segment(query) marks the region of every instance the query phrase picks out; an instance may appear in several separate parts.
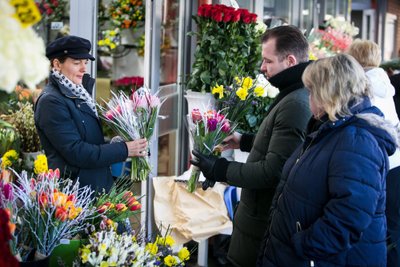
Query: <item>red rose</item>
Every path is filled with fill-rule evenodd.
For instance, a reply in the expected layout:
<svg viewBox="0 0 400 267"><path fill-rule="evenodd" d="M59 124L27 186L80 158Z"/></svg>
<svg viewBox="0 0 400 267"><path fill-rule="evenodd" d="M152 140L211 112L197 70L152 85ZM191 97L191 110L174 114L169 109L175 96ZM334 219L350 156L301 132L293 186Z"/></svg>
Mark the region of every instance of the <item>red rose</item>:
<svg viewBox="0 0 400 267"><path fill-rule="evenodd" d="M232 22L237 22L239 21L241 16L241 12L239 10L235 10L233 13L232 18Z"/></svg>
<svg viewBox="0 0 400 267"><path fill-rule="evenodd" d="M224 14L223 21L225 22L229 22L231 21L233 16L233 12L231 11L225 11Z"/></svg>
<svg viewBox="0 0 400 267"><path fill-rule="evenodd" d="M217 9L215 10L213 10L212 15L212 19L217 22L221 22L223 17L223 12L221 10Z"/></svg>
<svg viewBox="0 0 400 267"><path fill-rule="evenodd" d="M246 24L250 24L252 22L252 18L251 14L247 14L243 16L242 21Z"/></svg>

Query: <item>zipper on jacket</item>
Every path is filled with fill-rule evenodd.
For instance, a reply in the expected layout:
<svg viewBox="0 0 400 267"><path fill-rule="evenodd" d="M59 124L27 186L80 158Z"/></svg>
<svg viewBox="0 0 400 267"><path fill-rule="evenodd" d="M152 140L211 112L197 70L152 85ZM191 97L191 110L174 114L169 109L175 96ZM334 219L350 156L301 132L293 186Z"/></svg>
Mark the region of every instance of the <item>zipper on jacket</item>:
<svg viewBox="0 0 400 267"><path fill-rule="evenodd" d="M302 231L302 227L300 222L298 221L296 221L296 231L297 233L301 231ZM315 262L312 260L310 260L310 264L309 266L311 267L315 267Z"/></svg>

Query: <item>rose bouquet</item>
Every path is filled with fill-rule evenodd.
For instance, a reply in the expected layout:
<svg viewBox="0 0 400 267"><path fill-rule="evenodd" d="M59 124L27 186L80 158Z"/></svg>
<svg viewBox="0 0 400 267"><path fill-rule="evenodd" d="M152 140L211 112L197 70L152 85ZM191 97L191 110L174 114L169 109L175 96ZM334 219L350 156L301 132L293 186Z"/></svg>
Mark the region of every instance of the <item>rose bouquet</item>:
<svg viewBox="0 0 400 267"><path fill-rule="evenodd" d="M110 126L116 132L126 141L133 140L140 138L146 138L148 141L152 137L161 104L160 100L156 95L152 95L148 89L142 87L133 93L130 98L123 92L113 93L110 101L106 103L106 107L98 106L101 111L101 116ZM137 180L141 181L146 180L151 170L148 156L143 157L133 157L131 164L131 176L132 180Z"/></svg>
<svg viewBox="0 0 400 267"><path fill-rule="evenodd" d="M277 88L273 86L266 80L262 74L259 74L254 81L251 77L235 77L234 82L230 85L217 85L212 88L212 92L216 97L217 108L226 114L226 118L233 122L237 122L237 128L243 130L243 129L255 127L261 123L263 116L256 117L256 114L260 113L261 115L265 113L268 107L279 92Z"/></svg>
<svg viewBox="0 0 400 267"><path fill-rule="evenodd" d="M27 172L23 171L18 177L16 183L12 185L12 191L8 193L8 197L1 198L1 206L10 206L14 208L12 216L17 225L15 237L15 252L18 253L22 260L40 259L44 257L49 256L55 247L60 244L60 240L72 237L83 230L87 226L83 223L90 217L94 215L95 210L90 207L92 191L89 186L79 187L79 181L74 183L68 179L59 179L59 170L51 171L39 174L36 178L28 178Z"/></svg>
<svg viewBox="0 0 400 267"><path fill-rule="evenodd" d="M190 33L197 37L197 41L196 50L194 55L195 59L187 86L191 90L199 92L210 92L212 87L217 83L220 84L226 83L231 84L238 72L251 76L255 75L257 68L261 62L261 45L259 39L266 29L266 25L262 22L257 20L257 15L248 11L247 9L237 9L223 5L206 5L199 6L197 15L192 17L197 25L197 32Z"/></svg>
<svg viewBox="0 0 400 267"><path fill-rule="evenodd" d="M144 84L144 78L139 76L128 76L130 77L125 76L127 77L122 77L118 79L113 82L113 85L116 90L122 90L126 95L130 95L134 93L137 89L142 87Z"/></svg>
<svg viewBox="0 0 400 267"><path fill-rule="evenodd" d="M188 127L193 143L193 149L198 151L205 155L216 154L220 153L218 146L223 140L225 138L232 133L235 127L231 123L224 114L221 113L214 110L209 110L203 114L197 109L193 109L189 115L188 122ZM194 165L189 179L187 188L190 193L194 192L197 187L200 174L200 169Z"/></svg>

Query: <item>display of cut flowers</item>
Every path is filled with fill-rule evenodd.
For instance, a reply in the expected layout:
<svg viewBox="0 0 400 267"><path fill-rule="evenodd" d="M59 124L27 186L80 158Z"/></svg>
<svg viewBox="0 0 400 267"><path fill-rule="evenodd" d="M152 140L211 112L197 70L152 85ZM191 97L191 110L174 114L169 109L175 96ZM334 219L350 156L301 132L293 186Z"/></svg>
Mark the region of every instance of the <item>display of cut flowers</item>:
<svg viewBox="0 0 400 267"><path fill-rule="evenodd" d="M226 115L226 118L232 122L236 122L239 129L248 128L247 125L253 127L261 123L262 117L257 117L253 114L257 114L259 109L261 114L265 113L267 109L279 92L279 89L271 85L261 73L254 80L250 77L235 77L232 85L217 85L212 88L212 93L216 98L216 104L218 109L223 111Z"/></svg>
<svg viewBox="0 0 400 267"><path fill-rule="evenodd" d="M351 45L354 36L355 36L359 33L359 29L353 25L354 24L347 21L343 18L335 18L331 17L333 18L328 19L324 25L318 29L313 29L308 36L308 40L310 44L310 48L313 55L317 58L321 58L333 56L338 53L343 53Z"/></svg>
<svg viewBox="0 0 400 267"><path fill-rule="evenodd" d="M193 149L198 151L206 155L210 155L212 154L219 155L221 151L220 151L218 146L228 135L232 134L236 126L236 124L229 121L225 115L219 111L213 110L209 110L203 113L201 113L199 109L193 109L188 116L188 127L193 143ZM198 184L200 173L200 169L194 165L187 186L188 191L192 193L196 190Z"/></svg>
<svg viewBox="0 0 400 267"><path fill-rule="evenodd" d="M17 176L17 181L12 186L7 188L8 192L8 197L1 198L0 207L12 207L12 221L17 224L13 243L14 252L24 261L28 260L39 259L49 256L55 247L60 244L61 239L68 239L83 231L86 226L84 223L92 216L95 216L95 209L91 207L91 197L93 192L89 186L79 187L79 180L75 182L68 179L60 179L60 173L58 169L54 171L50 170L35 177L30 178L25 170ZM6 185L3 185L3 192Z"/></svg>
<svg viewBox="0 0 400 267"><path fill-rule="evenodd" d="M141 205L139 201L141 199L135 197L133 192L129 189L133 186L132 180L124 178L119 178L115 184L112 187L109 192L105 192L100 194L96 199L93 204L96 210L96 214L101 215L96 217L89 223L97 229L101 229L116 228L116 224L123 222L128 218L140 213Z"/></svg>
<svg viewBox="0 0 400 267"><path fill-rule="evenodd" d="M129 97L122 91L116 93L112 92L112 96L109 102L105 103L105 107L99 105L101 116L118 135L122 137L124 141L129 141L141 138L146 138L149 142L153 134L160 107L162 103L156 94L151 94L149 89L142 87L137 90ZM146 180L151 170L148 156L143 157L133 157L131 164L131 178L136 181L141 181Z"/></svg>
<svg viewBox="0 0 400 267"><path fill-rule="evenodd" d="M107 231L101 231L93 233L89 238L89 244L82 246L80 250L80 259L83 264L90 264L90 266L176 266L184 266L186 261L190 259L190 253L185 246L175 254L172 249L174 242L171 236L167 235L165 237L157 236L154 242L150 243L145 241L145 239L137 237L133 234L127 233L118 234L112 230Z"/></svg>

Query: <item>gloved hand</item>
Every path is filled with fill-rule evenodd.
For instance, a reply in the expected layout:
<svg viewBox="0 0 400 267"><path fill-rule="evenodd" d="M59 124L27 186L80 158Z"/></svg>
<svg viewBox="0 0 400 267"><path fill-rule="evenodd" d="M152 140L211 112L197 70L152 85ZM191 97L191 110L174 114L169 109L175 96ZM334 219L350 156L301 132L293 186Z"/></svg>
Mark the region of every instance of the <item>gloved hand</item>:
<svg viewBox="0 0 400 267"><path fill-rule="evenodd" d="M195 157L189 161L194 165L198 167L206 178L210 180L216 181L216 178L214 178L214 168L216 163L219 158L213 155L205 155L196 150L193 150L192 153Z"/></svg>
<svg viewBox="0 0 400 267"><path fill-rule="evenodd" d="M202 188L204 191L208 189L209 187L213 187L214 186L216 182L213 180L206 179L206 180L202 182Z"/></svg>

